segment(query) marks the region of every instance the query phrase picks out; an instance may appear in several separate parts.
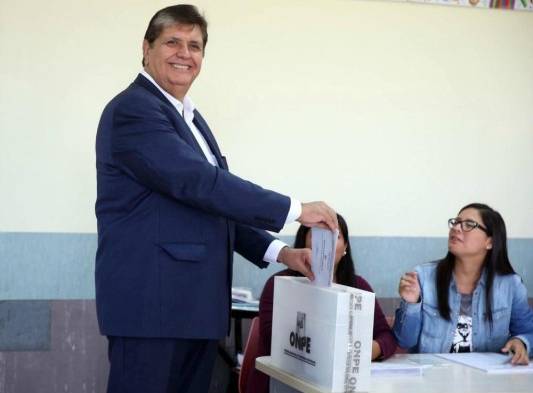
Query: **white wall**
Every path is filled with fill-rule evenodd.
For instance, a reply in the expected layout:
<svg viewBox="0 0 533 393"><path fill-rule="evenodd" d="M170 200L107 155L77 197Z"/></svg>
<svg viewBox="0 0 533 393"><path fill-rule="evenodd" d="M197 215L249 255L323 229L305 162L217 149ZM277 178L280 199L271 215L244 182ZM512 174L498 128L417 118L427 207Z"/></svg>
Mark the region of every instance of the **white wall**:
<svg viewBox="0 0 533 393"><path fill-rule="evenodd" d="M389 2L316 0L224 1L196 1L210 22L210 36L203 70L190 94L212 127L235 173L303 200L325 199L348 218L353 235L445 236L445 221L467 202L484 200L503 212L511 237L533 237L533 13L486 10ZM0 2L0 149L0 231L95 232L94 204L95 190L94 138L99 117L105 103L131 82L140 68L142 38L151 15L170 2L126 0L81 2L59 1ZM293 224L284 233L295 232Z"/></svg>

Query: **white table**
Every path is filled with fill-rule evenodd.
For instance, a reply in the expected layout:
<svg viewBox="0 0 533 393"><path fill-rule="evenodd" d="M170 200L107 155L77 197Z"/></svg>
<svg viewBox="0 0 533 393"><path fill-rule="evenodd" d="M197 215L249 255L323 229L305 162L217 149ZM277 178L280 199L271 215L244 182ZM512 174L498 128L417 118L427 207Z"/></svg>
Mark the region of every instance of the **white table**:
<svg viewBox="0 0 533 393"><path fill-rule="evenodd" d="M423 359L434 362L434 366L424 370L423 375L419 376L372 376L370 393L533 393L533 374L516 374L500 375L488 374L482 371L445 360L432 355L425 354L419 355L407 354L393 356L387 362L396 362L405 359ZM283 371L272 364L270 357L261 357L256 359L256 368L263 372L271 377L271 393L286 392L325 393L331 393Z"/></svg>

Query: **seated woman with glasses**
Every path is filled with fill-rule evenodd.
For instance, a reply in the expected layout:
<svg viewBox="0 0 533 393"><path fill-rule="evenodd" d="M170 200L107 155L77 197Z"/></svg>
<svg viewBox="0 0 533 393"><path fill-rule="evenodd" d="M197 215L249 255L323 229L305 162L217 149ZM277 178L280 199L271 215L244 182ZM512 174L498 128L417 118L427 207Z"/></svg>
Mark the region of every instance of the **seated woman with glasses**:
<svg viewBox="0 0 533 393"><path fill-rule="evenodd" d="M512 267L507 254L507 244L505 223L498 212L484 204L474 203L461 208L457 217L449 220L448 254L441 260L420 265L415 270L402 276L399 285L401 304L397 311L393 330L400 346L412 352L431 353L460 352L501 352L509 354L512 364L528 364L529 357L533 355L533 311L529 308L526 288Z"/></svg>
<svg viewBox="0 0 533 393"><path fill-rule="evenodd" d="M333 281L339 284L357 288L371 292L373 291L369 284L360 276L356 275L352 257L347 224L343 217L337 213L339 228L339 237L337 241ZM274 280L276 276L302 276L298 272L287 269L272 275L266 283L261 296L259 308L260 324L260 350L258 356L270 356L272 331L272 323ZM376 299L375 305L372 350L372 359L386 359L394 353L397 347L396 340ZM248 381L247 393L263 393L268 392L269 377L254 368ZM295 239L294 248L311 248L311 233L310 228L301 225L298 230Z"/></svg>

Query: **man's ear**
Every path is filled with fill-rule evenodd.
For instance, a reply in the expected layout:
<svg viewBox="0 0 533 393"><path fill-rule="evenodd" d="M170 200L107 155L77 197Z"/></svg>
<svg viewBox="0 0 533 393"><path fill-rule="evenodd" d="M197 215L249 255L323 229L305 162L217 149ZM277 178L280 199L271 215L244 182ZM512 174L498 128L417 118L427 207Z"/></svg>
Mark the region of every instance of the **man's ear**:
<svg viewBox="0 0 533 393"><path fill-rule="evenodd" d="M150 45L146 39L144 39L143 42L142 46L143 56L143 65L146 66L148 65L148 59L147 61L148 52L150 48Z"/></svg>

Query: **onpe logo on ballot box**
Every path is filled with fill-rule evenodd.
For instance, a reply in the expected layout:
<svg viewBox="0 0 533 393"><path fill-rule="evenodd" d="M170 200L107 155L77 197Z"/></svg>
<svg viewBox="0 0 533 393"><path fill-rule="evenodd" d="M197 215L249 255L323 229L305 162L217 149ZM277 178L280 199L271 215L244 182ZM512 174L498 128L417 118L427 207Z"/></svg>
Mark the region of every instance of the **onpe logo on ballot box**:
<svg viewBox="0 0 533 393"><path fill-rule="evenodd" d="M289 339L290 345L300 350L300 351L304 351L309 354L311 351L311 337L306 336L305 329L305 313L301 312L297 312L296 330L290 333Z"/></svg>
<svg viewBox="0 0 533 393"><path fill-rule="evenodd" d="M305 326L306 322L306 314L302 312L298 311L296 314L296 329L290 332L289 337L289 342L291 349L286 348L284 350L284 354L291 357L308 364L315 367L316 362L311 358L305 355L307 354L311 354L311 337L306 335L306 330ZM296 352L292 350L293 348L301 352L301 353Z"/></svg>
<svg viewBox="0 0 533 393"><path fill-rule="evenodd" d="M274 365L298 377L333 392L363 392L369 390L374 304L375 298L373 293L345 286L334 284L330 287L318 287L309 283L305 277L275 277L271 356Z"/></svg>

